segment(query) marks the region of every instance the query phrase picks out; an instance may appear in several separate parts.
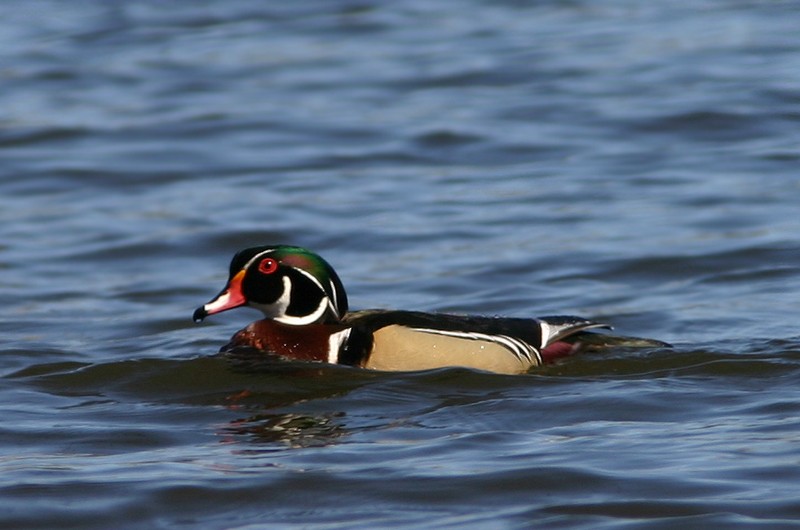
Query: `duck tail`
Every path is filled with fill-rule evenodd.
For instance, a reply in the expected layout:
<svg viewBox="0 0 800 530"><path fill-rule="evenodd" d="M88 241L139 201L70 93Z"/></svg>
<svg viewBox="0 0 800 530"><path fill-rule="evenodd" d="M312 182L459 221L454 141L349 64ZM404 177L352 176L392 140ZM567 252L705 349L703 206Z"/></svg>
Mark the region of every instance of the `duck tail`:
<svg viewBox="0 0 800 530"><path fill-rule="evenodd" d="M614 348L668 348L672 346L665 342L653 339L617 335L606 333L596 333L588 330L601 329L613 329L611 326L582 318L569 316L546 316L538 319L542 325L542 339L541 354L543 362L549 362L558 358L584 352L599 351L604 351Z"/></svg>
<svg viewBox="0 0 800 530"><path fill-rule="evenodd" d="M541 348L575 334L586 330L603 328L608 329L613 329L609 325L578 317L570 316L546 316L538 319L542 330Z"/></svg>

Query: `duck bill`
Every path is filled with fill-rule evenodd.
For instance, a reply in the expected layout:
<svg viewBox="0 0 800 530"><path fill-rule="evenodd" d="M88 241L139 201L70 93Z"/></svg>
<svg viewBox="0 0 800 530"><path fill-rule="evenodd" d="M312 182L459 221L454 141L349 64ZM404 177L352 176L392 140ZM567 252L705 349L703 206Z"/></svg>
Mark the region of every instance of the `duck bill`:
<svg viewBox="0 0 800 530"><path fill-rule="evenodd" d="M245 305L247 301L242 291L242 283L245 273L244 269L232 277L225 288L212 300L208 303L196 309L193 315L194 322L200 322L207 316Z"/></svg>

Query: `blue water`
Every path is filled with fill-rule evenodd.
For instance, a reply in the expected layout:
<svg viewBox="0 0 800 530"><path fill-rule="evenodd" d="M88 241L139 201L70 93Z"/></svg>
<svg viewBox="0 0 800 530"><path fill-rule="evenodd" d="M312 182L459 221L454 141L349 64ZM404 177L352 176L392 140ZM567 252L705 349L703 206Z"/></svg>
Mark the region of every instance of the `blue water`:
<svg viewBox="0 0 800 530"><path fill-rule="evenodd" d="M800 12L794 2L487 2L253 2L61 2L8 0L0 5L0 365L0 528L226 528L800 528L800 338L796 319L800 289ZM671 341L673 349L623 350L572 358L519 377L453 369L405 374L372 372L344 367L282 363L244 369L214 355L231 334L259 316L251 310L232 311L193 325L191 311L220 290L233 252L248 245L291 243L315 249L338 269L354 308L380 307L518 316L571 313L611 323L619 332Z"/></svg>

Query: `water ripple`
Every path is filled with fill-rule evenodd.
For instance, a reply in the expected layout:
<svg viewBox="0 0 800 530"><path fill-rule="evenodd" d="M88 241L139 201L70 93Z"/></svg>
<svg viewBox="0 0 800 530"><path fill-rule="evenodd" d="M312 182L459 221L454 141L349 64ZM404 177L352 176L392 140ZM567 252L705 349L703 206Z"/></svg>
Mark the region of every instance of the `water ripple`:
<svg viewBox="0 0 800 530"><path fill-rule="evenodd" d="M798 358L795 293L800 289L797 160L798 15L791 3L701 3L537 2L334 3L315 0L278 4L236 0L217 5L85 2L69 6L9 0L0 7L1 105L0 251L2 443L0 447L0 526L11 528L75 527L296 528L519 527L624 528L796 526ZM343 278L354 308L381 307L523 316L570 312L613 324L618 332L667 340L677 347L586 354L515 377L455 369L390 375L342 367L219 357L214 352L257 314L246 310L223 314L200 327L191 323L191 311L221 288L232 253L245 246L274 243L302 244L323 253Z"/></svg>

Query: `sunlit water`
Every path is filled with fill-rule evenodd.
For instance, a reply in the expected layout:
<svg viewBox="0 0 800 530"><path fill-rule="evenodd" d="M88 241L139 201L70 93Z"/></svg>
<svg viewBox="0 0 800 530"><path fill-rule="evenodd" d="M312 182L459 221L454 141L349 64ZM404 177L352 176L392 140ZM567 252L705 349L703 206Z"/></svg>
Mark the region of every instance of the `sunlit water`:
<svg viewBox="0 0 800 530"><path fill-rule="evenodd" d="M800 12L792 2L402 2L241 2L4 2L0 7L0 325L0 407L0 525L4 528L592 528L786 528L800 526L800 335L796 330L800 282ZM243 246L294 243L317 250L337 268L355 308L382 307L520 316L571 313L609 322L620 332L670 341L675 348L609 352L566 360L523 376L501 376L454 369L400 375L293 362L240 367L214 355L232 333L258 316L250 310L232 311L195 326L190 313L221 288L231 255Z"/></svg>

